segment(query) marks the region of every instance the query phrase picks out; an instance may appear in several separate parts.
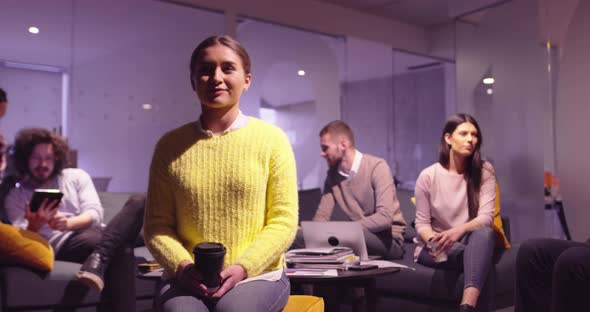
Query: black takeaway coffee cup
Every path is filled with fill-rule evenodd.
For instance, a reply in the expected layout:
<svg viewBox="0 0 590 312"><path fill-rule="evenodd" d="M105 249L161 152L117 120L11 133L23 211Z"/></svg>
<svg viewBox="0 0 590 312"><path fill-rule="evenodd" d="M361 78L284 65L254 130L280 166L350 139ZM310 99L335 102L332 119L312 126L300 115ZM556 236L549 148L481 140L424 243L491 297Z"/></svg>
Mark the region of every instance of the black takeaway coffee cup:
<svg viewBox="0 0 590 312"><path fill-rule="evenodd" d="M204 285L208 288L208 292L211 293L215 292L219 287L221 283L220 273L223 267L224 259L226 252L226 250L222 243L208 242L204 242L196 245L193 250L195 258L195 269L202 276Z"/></svg>

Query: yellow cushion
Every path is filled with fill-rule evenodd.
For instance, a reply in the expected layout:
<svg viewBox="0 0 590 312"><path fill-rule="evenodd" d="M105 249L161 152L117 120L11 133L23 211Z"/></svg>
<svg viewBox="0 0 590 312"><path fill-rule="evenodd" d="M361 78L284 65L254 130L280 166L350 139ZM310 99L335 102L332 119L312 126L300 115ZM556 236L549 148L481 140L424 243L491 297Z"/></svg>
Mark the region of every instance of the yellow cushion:
<svg viewBox="0 0 590 312"><path fill-rule="evenodd" d="M324 302L322 298L313 296L301 295L290 295L289 299L287 304L283 310L283 312L324 312Z"/></svg>
<svg viewBox="0 0 590 312"><path fill-rule="evenodd" d="M0 263L5 264L12 264L21 265L45 271L49 271L53 269L54 261L54 254L50 244L37 233L26 230L22 230L14 226L0 223Z"/></svg>
<svg viewBox="0 0 590 312"><path fill-rule="evenodd" d="M495 232L496 236L496 248L511 248L511 245L504 232L502 220L500 214L500 193L499 184L496 184L496 188L495 205L494 213L493 228Z"/></svg>

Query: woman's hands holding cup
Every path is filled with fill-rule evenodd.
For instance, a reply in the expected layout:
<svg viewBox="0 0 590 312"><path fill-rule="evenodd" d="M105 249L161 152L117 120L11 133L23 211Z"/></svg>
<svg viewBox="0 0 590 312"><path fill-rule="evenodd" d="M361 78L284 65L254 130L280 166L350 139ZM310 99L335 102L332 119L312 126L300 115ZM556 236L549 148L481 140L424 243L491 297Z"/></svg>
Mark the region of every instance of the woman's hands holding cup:
<svg viewBox="0 0 590 312"><path fill-rule="evenodd" d="M221 297L230 290L238 283L245 279L247 277L247 273L245 269L240 265L235 264L229 266L223 270L220 274L222 282L221 285L217 291L210 296L216 299Z"/></svg>
<svg viewBox="0 0 590 312"><path fill-rule="evenodd" d="M203 283L203 277L195 270L194 265L190 260L185 260L179 264L176 273L176 279L181 287L198 297L203 298L210 297L214 299L220 298L238 283L247 277L247 271L240 265L231 265L226 268L220 273L221 281L222 281L220 287L213 293L209 295L208 288Z"/></svg>
<svg viewBox="0 0 590 312"><path fill-rule="evenodd" d="M202 282L203 280L201 275L195 270L194 265L190 260L183 260L178 266L176 272L176 279L180 286L194 295L201 298L208 297L209 295L206 286Z"/></svg>

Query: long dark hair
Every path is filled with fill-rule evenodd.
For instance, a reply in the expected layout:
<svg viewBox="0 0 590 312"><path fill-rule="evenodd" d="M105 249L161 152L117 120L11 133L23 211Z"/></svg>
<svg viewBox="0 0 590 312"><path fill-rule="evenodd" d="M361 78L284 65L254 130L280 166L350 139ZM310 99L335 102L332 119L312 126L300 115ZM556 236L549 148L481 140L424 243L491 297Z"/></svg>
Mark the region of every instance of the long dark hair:
<svg viewBox="0 0 590 312"><path fill-rule="evenodd" d="M484 161L482 159L480 149L483 140L481 131L479 125L471 115L463 113L452 115L446 122L443 130L439 147L439 163L447 169L449 169L450 153L450 145L446 142L445 137L446 134L452 135L452 134L460 124L467 122L473 124L477 130L478 135L478 139L473 152L466 160L464 178L467 183L467 189L469 218L470 220L476 217L479 207L479 196L482 178L482 170Z"/></svg>
<svg viewBox="0 0 590 312"><path fill-rule="evenodd" d="M7 95L5 91L1 88L0 89L0 102L7 102Z"/></svg>

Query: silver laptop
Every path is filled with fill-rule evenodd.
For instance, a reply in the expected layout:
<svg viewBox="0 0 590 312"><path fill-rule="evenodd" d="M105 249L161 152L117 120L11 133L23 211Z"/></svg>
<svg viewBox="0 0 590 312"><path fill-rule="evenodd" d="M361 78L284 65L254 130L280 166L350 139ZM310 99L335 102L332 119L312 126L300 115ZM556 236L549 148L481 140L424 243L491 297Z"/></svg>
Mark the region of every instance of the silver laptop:
<svg viewBox="0 0 590 312"><path fill-rule="evenodd" d="M343 247L348 247L352 249L355 255L359 256L361 261L365 261L369 260L364 236L362 227L359 223L348 221L336 221L324 222L302 221L301 226L306 248L313 248L334 247L338 246Z"/></svg>

